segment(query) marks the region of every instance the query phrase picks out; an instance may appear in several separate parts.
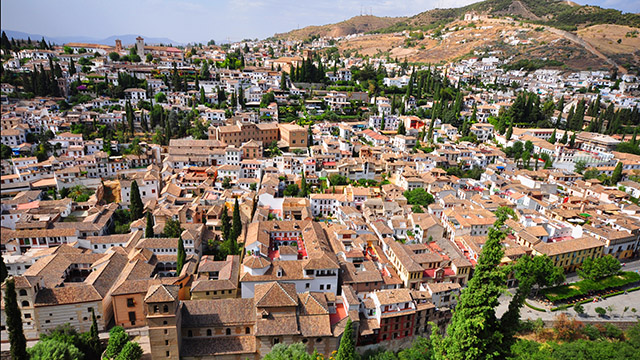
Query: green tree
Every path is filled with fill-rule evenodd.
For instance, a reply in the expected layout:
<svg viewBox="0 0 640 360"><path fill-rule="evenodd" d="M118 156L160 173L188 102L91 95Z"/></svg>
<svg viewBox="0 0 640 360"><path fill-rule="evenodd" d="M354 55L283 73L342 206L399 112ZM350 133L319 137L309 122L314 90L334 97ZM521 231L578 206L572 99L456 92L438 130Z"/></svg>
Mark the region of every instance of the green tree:
<svg viewBox="0 0 640 360"><path fill-rule="evenodd" d="M287 91L288 90L286 78L286 74L283 70L281 73L280 85L280 89L283 91Z"/></svg>
<svg viewBox="0 0 640 360"><path fill-rule="evenodd" d="M415 204L417 205L413 205L411 209L413 213L424 213L424 210L421 205Z"/></svg>
<svg viewBox="0 0 640 360"><path fill-rule="evenodd" d="M544 287L559 284L565 280L563 268L555 266L552 260L546 255L530 257L528 254L519 258L514 265L511 266L514 276L518 281L518 287L509 304L507 312L503 315L500 321L505 344L505 348L509 348L516 341L515 334L519 326L520 320L520 312L525 300L530 294L534 287Z"/></svg>
<svg viewBox="0 0 640 360"><path fill-rule="evenodd" d="M70 343L63 342L53 339L46 339L38 342L31 348L27 351L31 360L80 360L85 358L85 355L77 347Z"/></svg>
<svg viewBox="0 0 640 360"><path fill-rule="evenodd" d="M406 131L404 123L404 121L400 121L398 126L397 133L399 135L406 135Z"/></svg>
<svg viewBox="0 0 640 360"><path fill-rule="evenodd" d="M154 225L154 220L151 211L148 211L146 217L146 219L145 238L153 238L154 236L154 229L153 231Z"/></svg>
<svg viewBox="0 0 640 360"><path fill-rule="evenodd" d="M306 350L306 346L301 343L296 343L289 345L281 344L277 344L272 347L270 352L264 356L263 360L316 360L316 358L311 356Z"/></svg>
<svg viewBox="0 0 640 360"><path fill-rule="evenodd" d="M4 262L4 257L1 257L0 255L0 284L4 282L8 275L8 271L5 263Z"/></svg>
<svg viewBox="0 0 640 360"><path fill-rule="evenodd" d="M242 225L238 200L236 197L233 209L232 222L231 232L231 236L236 242L242 231Z"/></svg>
<svg viewBox="0 0 640 360"><path fill-rule="evenodd" d="M143 215L144 206L142 202L140 193L138 185L136 179L131 183L130 202L130 207L131 221L139 220Z"/></svg>
<svg viewBox="0 0 640 360"><path fill-rule="evenodd" d="M109 334L109 338L107 347L105 351L105 359L112 359L116 358L125 346L129 341L129 336L121 326L115 326L110 330Z"/></svg>
<svg viewBox="0 0 640 360"><path fill-rule="evenodd" d="M307 197L309 193L309 186L306 180L306 177L304 171L302 171L301 176L301 186L299 194L300 197Z"/></svg>
<svg viewBox="0 0 640 360"><path fill-rule="evenodd" d="M579 160L574 163L574 171L579 174L582 174L586 168L586 161L582 160Z"/></svg>
<svg viewBox="0 0 640 360"><path fill-rule="evenodd" d="M226 206L223 206L223 209L220 222L221 224L221 231L223 239L225 240L229 239L231 229L231 225L229 219L227 208Z"/></svg>
<svg viewBox="0 0 640 360"><path fill-rule="evenodd" d="M508 142L511 138L513 133L513 125L511 122L505 136L505 137Z"/></svg>
<svg viewBox="0 0 640 360"><path fill-rule="evenodd" d="M115 62L120 60L120 55L116 52L112 52L108 55L110 59L110 60Z"/></svg>
<svg viewBox="0 0 640 360"><path fill-rule="evenodd" d="M167 101L167 99L166 95L162 92L158 92L155 96L155 102L158 103L163 103Z"/></svg>
<svg viewBox="0 0 640 360"><path fill-rule="evenodd" d="M596 259L586 258L581 265L581 266L577 271L579 277L583 279L594 280L619 273L621 269L621 265L619 260L610 254Z"/></svg>
<svg viewBox="0 0 640 360"><path fill-rule="evenodd" d="M143 354L143 351L141 347L137 342L130 341L125 344L120 352L114 360L140 360Z"/></svg>
<svg viewBox="0 0 640 360"><path fill-rule="evenodd" d="M568 140L568 131L564 131L563 137L561 138L560 143L564 145L565 144L567 144Z"/></svg>
<svg viewBox="0 0 640 360"><path fill-rule="evenodd" d="M17 302L17 295L15 289L15 283L13 278L9 278L5 283L5 295L4 297L5 319L7 330L9 334L11 360L26 360L29 358L26 350L26 340L23 332L22 315Z"/></svg>
<svg viewBox="0 0 640 360"><path fill-rule="evenodd" d="M347 178L339 174L334 174L330 176L329 177L329 182L332 184L330 185L336 186L347 185L349 182Z"/></svg>
<svg viewBox="0 0 640 360"><path fill-rule="evenodd" d="M184 247L184 242L182 238L182 236L180 236L178 241L177 258L176 274L179 276L184 265L186 259L186 255Z"/></svg>
<svg viewBox="0 0 640 360"><path fill-rule="evenodd" d="M585 180L591 179L598 178L600 174L600 171L596 168L592 167L584 171L583 178Z"/></svg>
<svg viewBox="0 0 640 360"><path fill-rule="evenodd" d="M405 191L403 194L407 200L408 204L413 205L428 206L436 201L432 195L422 188L415 188L417 189L409 190Z"/></svg>
<svg viewBox="0 0 640 360"><path fill-rule="evenodd" d="M505 289L506 274L505 269L499 266L504 255L504 250L501 243L505 235L501 230L504 220L499 219L490 230L477 263L473 276L469 282L467 288L463 290L453 313L451 323L447 329L447 335L442 341L434 340L436 358L452 360L463 359L499 359L504 358L504 352L509 350L502 347L503 335L500 328L500 323L495 314L495 310L499 303L498 299Z"/></svg>
<svg viewBox="0 0 640 360"><path fill-rule="evenodd" d="M221 185L223 189L230 189L232 187L231 180L229 177L224 177Z"/></svg>
<svg viewBox="0 0 640 360"><path fill-rule="evenodd" d="M92 323L89 334L89 344L88 344L93 351L94 355L98 355L102 353L100 338L99 340L98 326L95 312L92 308Z"/></svg>
<svg viewBox="0 0 640 360"><path fill-rule="evenodd" d="M180 220L168 219L166 223L165 222L164 230L163 232L165 237L172 238L178 238L180 237L183 230L180 225Z"/></svg>
<svg viewBox="0 0 640 360"><path fill-rule="evenodd" d="M356 352L354 338L353 327L350 317L347 321L344 331L341 338L339 347L337 353L335 357L336 360L355 360L359 359L358 353Z"/></svg>
<svg viewBox="0 0 640 360"><path fill-rule="evenodd" d="M618 162L613 172L611 177L610 182L612 185L616 185L622 178L622 162Z"/></svg>
<svg viewBox="0 0 640 360"><path fill-rule="evenodd" d="M576 139L576 135L574 131L571 136L569 142L569 146L570 148L574 148Z"/></svg>
<svg viewBox="0 0 640 360"><path fill-rule="evenodd" d="M6 159L10 159L13 153L11 147L8 146L4 144L1 144L1 159L5 160Z"/></svg>
<svg viewBox="0 0 640 360"><path fill-rule="evenodd" d="M283 192L283 195L286 196L294 197L298 196L300 190L297 184L290 184L288 185L287 185Z"/></svg>

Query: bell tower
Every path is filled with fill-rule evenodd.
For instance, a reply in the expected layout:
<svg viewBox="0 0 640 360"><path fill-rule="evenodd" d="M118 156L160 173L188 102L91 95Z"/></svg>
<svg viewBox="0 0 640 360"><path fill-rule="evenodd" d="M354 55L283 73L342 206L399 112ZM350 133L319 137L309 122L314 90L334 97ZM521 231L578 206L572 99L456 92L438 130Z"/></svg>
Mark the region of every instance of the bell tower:
<svg viewBox="0 0 640 360"><path fill-rule="evenodd" d="M181 321L181 317L179 303L179 286L159 284L150 287L144 299L147 315L147 322L149 330L149 336L152 359L172 359L179 360L179 354L181 339L180 333Z"/></svg>

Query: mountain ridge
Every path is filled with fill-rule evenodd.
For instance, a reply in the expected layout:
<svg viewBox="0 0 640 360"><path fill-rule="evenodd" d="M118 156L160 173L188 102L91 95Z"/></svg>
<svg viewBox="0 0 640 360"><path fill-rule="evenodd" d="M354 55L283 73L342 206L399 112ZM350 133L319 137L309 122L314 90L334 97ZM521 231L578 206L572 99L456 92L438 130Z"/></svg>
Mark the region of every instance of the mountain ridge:
<svg viewBox="0 0 640 360"><path fill-rule="evenodd" d="M1 29L6 32L8 38L23 39L31 38L31 40L40 40L43 36L46 41L61 45L66 43L73 42L90 43L106 45L115 45L115 40L120 39L124 45L134 44L136 36L142 36L147 44L164 44L183 45L182 43L174 41L168 38L160 37L148 37L143 35L131 34L113 35L103 38L97 38L79 35L59 36L49 36L40 34L30 33L7 29Z"/></svg>

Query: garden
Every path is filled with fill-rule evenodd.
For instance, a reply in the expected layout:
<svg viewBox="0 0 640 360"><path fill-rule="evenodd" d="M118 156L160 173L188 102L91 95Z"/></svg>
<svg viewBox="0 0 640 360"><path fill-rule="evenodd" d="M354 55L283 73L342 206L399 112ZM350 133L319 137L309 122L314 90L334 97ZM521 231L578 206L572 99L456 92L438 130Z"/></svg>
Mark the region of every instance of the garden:
<svg viewBox="0 0 640 360"><path fill-rule="evenodd" d="M597 280L587 279L569 284L548 288L541 291L542 296L549 302L553 303L558 302L571 303L585 300L592 297L614 292L621 291L623 287L640 281L640 274L633 272L621 272L621 273L601 278Z"/></svg>

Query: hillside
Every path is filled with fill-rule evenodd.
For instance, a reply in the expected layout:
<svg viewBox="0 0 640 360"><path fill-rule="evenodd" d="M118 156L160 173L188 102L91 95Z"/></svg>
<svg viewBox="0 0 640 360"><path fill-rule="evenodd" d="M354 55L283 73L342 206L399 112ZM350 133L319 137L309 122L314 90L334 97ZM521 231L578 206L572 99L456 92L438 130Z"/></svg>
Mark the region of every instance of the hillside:
<svg viewBox="0 0 640 360"><path fill-rule="evenodd" d="M379 55L401 60L406 57L409 62L437 63L476 56L474 50L481 53L499 52L501 57L511 57L515 60L532 58L554 60L564 64L562 69L607 69L612 66L607 64L597 54L591 52L572 38L567 38L561 30L550 31L536 25L526 24L521 25L515 22L502 19L487 19L474 22L459 20L447 24L448 30L442 30L439 36L426 36L422 39L418 38L411 39L402 34L369 34L338 42L338 50L372 56ZM434 31L427 33L433 35Z"/></svg>
<svg viewBox="0 0 640 360"><path fill-rule="evenodd" d="M553 26L565 30L574 31L583 27L600 24L613 24L640 27L640 15L631 13L624 13L614 9L606 9L595 6L582 6L569 1L553 0L487 0L471 4L461 8L443 9L437 9L426 11L409 18L405 21L399 21L386 28L372 31L378 33L387 33L405 30L428 30L461 18L466 13L475 12L479 14L498 16L507 16L532 22L543 25Z"/></svg>
<svg viewBox="0 0 640 360"><path fill-rule="evenodd" d="M367 15L362 16L357 16L347 20L338 23L319 26L309 26L299 29L293 30L289 32L274 35L275 39L305 40L311 37L340 37L360 33L370 32L389 27L396 23L406 19L401 17L382 17Z"/></svg>

